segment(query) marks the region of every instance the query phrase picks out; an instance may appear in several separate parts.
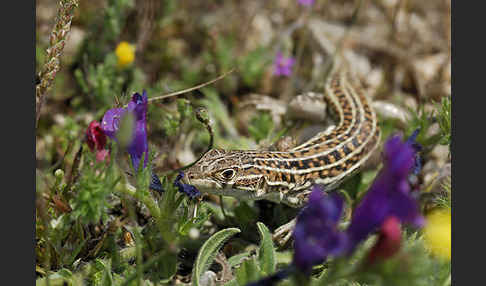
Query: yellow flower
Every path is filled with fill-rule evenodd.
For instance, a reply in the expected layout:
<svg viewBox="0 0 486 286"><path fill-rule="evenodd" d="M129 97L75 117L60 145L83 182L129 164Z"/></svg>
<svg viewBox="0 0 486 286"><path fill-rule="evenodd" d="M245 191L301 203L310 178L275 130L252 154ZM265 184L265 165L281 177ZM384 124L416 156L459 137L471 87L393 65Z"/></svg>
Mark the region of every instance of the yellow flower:
<svg viewBox="0 0 486 286"><path fill-rule="evenodd" d="M441 210L436 210L431 213L426 217L427 221L424 231L424 237L426 245L430 250L434 254L439 257L449 260L451 259L451 209L439 209Z"/></svg>
<svg viewBox="0 0 486 286"><path fill-rule="evenodd" d="M118 61L118 66L123 68L130 64L134 61L135 55L135 47L132 45L124 41L119 43L115 51Z"/></svg>

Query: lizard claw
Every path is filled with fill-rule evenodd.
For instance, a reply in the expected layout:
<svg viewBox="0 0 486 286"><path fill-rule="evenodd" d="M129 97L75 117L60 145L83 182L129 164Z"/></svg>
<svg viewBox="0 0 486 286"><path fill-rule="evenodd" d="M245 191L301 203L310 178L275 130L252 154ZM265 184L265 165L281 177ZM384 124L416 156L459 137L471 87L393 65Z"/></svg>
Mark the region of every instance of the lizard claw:
<svg viewBox="0 0 486 286"><path fill-rule="evenodd" d="M294 219L293 219L289 222L283 225L276 229L272 237L273 241L279 246L283 246L291 239L293 231L295 227L296 221L295 217Z"/></svg>

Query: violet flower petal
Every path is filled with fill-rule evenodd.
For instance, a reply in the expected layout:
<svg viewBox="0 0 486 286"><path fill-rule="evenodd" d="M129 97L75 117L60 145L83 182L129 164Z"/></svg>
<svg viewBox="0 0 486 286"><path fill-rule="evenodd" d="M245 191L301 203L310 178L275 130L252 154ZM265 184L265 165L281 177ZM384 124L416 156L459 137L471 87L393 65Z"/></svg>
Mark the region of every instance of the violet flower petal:
<svg viewBox="0 0 486 286"><path fill-rule="evenodd" d="M423 147L416 140L417 137L420 131L420 128L418 128L409 136L411 137L407 138L406 142L411 145L416 152L413 170L412 174L417 175L421 170L422 166L421 159L419 153L422 149Z"/></svg>
<svg viewBox="0 0 486 286"><path fill-rule="evenodd" d="M292 73L292 68L295 62L295 59L291 57L287 58L284 58L281 53L282 52L278 52L275 58L274 63L274 70L273 74L277 76L290 76Z"/></svg>
<svg viewBox="0 0 486 286"><path fill-rule="evenodd" d="M176 178L174 182L174 186L176 186L180 192L184 193L192 199L193 199L200 196L201 194L200 192L195 186L187 184L182 183L181 181L185 174L182 172L180 172Z"/></svg>
<svg viewBox="0 0 486 286"><path fill-rule="evenodd" d="M165 191L162 186L162 184L159 178L156 174L152 172L151 175L151 179L149 187L151 189L159 192L160 193L165 192Z"/></svg>
<svg viewBox="0 0 486 286"><path fill-rule="evenodd" d="M393 136L386 141L384 148L384 155L385 165L362 200L354 211L349 228L347 230L351 245L349 251L351 251L354 247L371 233L381 226L386 218L390 216L395 216L403 223L410 223L418 227L423 224L423 218L419 211L417 203L410 191L410 186L408 182L408 177L411 171L415 161L415 151L411 144L402 141L401 136Z"/></svg>
<svg viewBox="0 0 486 286"><path fill-rule="evenodd" d="M298 0L298 3L301 5L306 6L308 7L313 5L315 1L316 0Z"/></svg>
<svg viewBox="0 0 486 286"><path fill-rule="evenodd" d="M114 108L107 110L103 117L102 121L101 126L107 136L108 136L112 139L116 139L116 133L119 129L120 121L122 117L126 111L126 109L122 108Z"/></svg>
<svg viewBox="0 0 486 286"><path fill-rule="evenodd" d="M146 168L148 160L147 121L146 123L148 104L148 99L145 89L142 94L137 93L133 94L131 101L128 104L127 108L117 108L109 109L105 114L102 121L102 128L109 137L116 140L116 135L119 129L121 120L127 111L133 113L135 121L134 128L131 140L127 147L127 151L130 155L134 169L137 170L142 156L145 156L143 167Z"/></svg>
<svg viewBox="0 0 486 286"><path fill-rule="evenodd" d="M145 89L142 95L136 93L132 96L132 100L129 103L127 109L128 111L133 112L135 119L135 128L133 138L131 142L127 148L127 152L130 154L133 166L137 170L140 163L141 158L145 155L143 166L145 168L148 162L148 146L147 133L146 124L147 126L146 117L148 105L148 99Z"/></svg>
<svg viewBox="0 0 486 286"><path fill-rule="evenodd" d="M338 230L337 225L343 209L343 201L337 194L329 195L325 195L321 187L317 185L315 185L311 194L310 194L308 203L298 216L296 226L293 235L295 240L294 247L294 262L297 267L304 272L310 271L313 265L323 262L329 255L338 255L342 253L346 250L347 242L347 238L345 234Z"/></svg>

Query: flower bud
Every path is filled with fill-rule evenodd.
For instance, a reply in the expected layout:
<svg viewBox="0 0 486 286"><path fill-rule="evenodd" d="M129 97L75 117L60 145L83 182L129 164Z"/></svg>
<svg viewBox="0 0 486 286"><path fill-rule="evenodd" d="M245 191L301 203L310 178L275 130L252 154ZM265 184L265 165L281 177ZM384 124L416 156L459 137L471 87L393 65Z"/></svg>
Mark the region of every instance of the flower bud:
<svg viewBox="0 0 486 286"><path fill-rule="evenodd" d="M61 169L57 169L54 173L55 177L58 179L62 179L64 176L64 171Z"/></svg>
<svg viewBox="0 0 486 286"><path fill-rule="evenodd" d="M191 239L198 239L200 235L200 233L198 229L196 228L192 228L190 229L188 234Z"/></svg>
<svg viewBox="0 0 486 286"><path fill-rule="evenodd" d="M383 259L388 258L394 255L400 249L401 241L401 232L400 221L394 216L389 216L383 223L381 227L379 236L378 240L371 250L368 256L368 262L373 263L379 259Z"/></svg>

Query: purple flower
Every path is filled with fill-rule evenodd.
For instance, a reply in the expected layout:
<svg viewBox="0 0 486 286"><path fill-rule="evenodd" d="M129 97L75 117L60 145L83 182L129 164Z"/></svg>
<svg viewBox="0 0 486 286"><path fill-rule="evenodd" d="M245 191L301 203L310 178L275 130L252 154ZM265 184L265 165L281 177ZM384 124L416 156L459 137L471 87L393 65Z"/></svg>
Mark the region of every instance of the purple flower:
<svg viewBox="0 0 486 286"><path fill-rule="evenodd" d="M162 186L162 184L158 176L152 172L151 175L151 179L150 183L149 188L159 192L161 193L165 191Z"/></svg>
<svg viewBox="0 0 486 286"><path fill-rule="evenodd" d="M422 149L422 146L417 142L416 141L417 136L420 131L420 128L418 128L409 136L411 137L407 138L406 143L410 144L414 149L416 152L413 170L412 174L417 175L421 170L422 166L421 159L419 153Z"/></svg>
<svg viewBox="0 0 486 286"><path fill-rule="evenodd" d="M298 0L298 3L301 5L309 7L313 5L315 1L316 0Z"/></svg>
<svg viewBox="0 0 486 286"><path fill-rule="evenodd" d="M294 257L293 261L298 268L304 272L309 272L314 264L322 263L326 259L328 255L340 255L346 250L347 244L347 235L336 228L343 209L343 201L337 194L331 195L325 195L321 187L314 184L306 207L301 212L298 216L296 226L293 235L295 240L294 247Z"/></svg>
<svg viewBox="0 0 486 286"><path fill-rule="evenodd" d="M174 182L174 186L175 186L180 190L178 191L184 193L192 199L197 197L201 194L199 190L194 186L189 184L185 184L179 181L184 177L184 173L182 172L180 172L176 178Z"/></svg>
<svg viewBox="0 0 486 286"><path fill-rule="evenodd" d="M148 102L148 98L144 89L143 95L136 93L132 96L132 100L128 104L127 110L133 112L135 116L135 127L132 141L129 145L127 150L131 157L134 168L137 169L142 156L145 156L143 166L145 168L147 164L149 155L148 152L147 127L146 118Z"/></svg>
<svg viewBox="0 0 486 286"><path fill-rule="evenodd" d="M116 133L118 130L120 126L120 121L122 117L126 111L126 109L122 108L112 108L105 112L104 116L102 120L101 126L103 130L106 135L113 139L116 139Z"/></svg>
<svg viewBox="0 0 486 286"><path fill-rule="evenodd" d="M281 53L282 52L278 52L274 61L274 70L273 74L277 76L290 76L292 73L292 68L295 62L294 58L290 57L288 58L284 58Z"/></svg>
<svg viewBox="0 0 486 286"><path fill-rule="evenodd" d="M147 127L147 119L148 99L145 89L142 94L137 93L133 94L131 101L128 103L127 108L113 108L108 110L105 114L102 120L101 127L105 134L118 142L118 137L122 120L127 113L127 112L131 113L134 122L132 130L129 130L130 134L128 142L124 147L130 155L133 167L137 171L140 164L140 161L143 155L144 157L143 169L147 166L149 153L148 152ZM160 192L164 192L160 179L152 171L149 188Z"/></svg>
<svg viewBox="0 0 486 286"><path fill-rule="evenodd" d="M403 142L399 134L388 139L384 147L384 166L373 183L371 187L354 211L349 228L347 230L351 244L349 249L350 251L360 242L382 225L386 218L394 215L401 223L410 223L416 226L422 226L424 222L424 218L420 214L416 199L411 195L408 177L415 162L415 151L411 144L407 142Z"/></svg>
<svg viewBox="0 0 486 286"><path fill-rule="evenodd" d="M143 94L135 93L132 97L131 101L128 104L127 108L114 108L107 111L104 116L102 122L102 127L106 135L113 139L117 140L117 134L119 130L121 120L126 114L126 112L131 112L135 121L130 140L127 146L127 150L130 155L133 166L137 171L141 158L145 155L143 167L145 168L148 162L148 147L146 123L146 118L148 99L145 90Z"/></svg>

